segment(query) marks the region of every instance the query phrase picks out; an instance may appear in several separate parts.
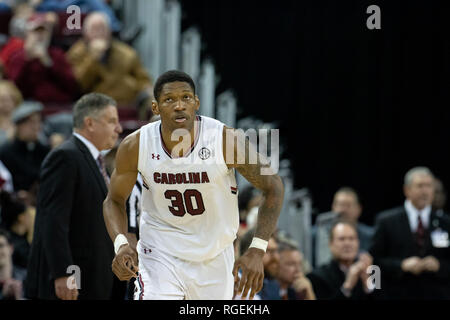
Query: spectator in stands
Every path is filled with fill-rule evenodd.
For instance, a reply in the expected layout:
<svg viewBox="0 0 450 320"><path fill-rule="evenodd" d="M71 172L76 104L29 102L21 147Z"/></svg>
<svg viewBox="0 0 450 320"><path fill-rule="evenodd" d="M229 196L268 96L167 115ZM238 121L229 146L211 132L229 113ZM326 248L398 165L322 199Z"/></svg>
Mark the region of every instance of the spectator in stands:
<svg viewBox="0 0 450 320"><path fill-rule="evenodd" d="M43 160L49 151L49 148L38 140L39 135L41 128L41 113L43 106L39 103L26 101L19 106L13 113L12 119L16 126L15 139L6 143L0 148L0 159L12 174L15 191L19 193L20 197L25 200L28 205L34 206L40 167Z"/></svg>
<svg viewBox="0 0 450 320"><path fill-rule="evenodd" d="M434 182L435 186L434 191L434 196L432 204L432 208L434 211L445 212L445 208L447 197L447 193L445 188L441 180L435 177Z"/></svg>
<svg viewBox="0 0 450 320"><path fill-rule="evenodd" d="M65 141L72 135L73 127L73 117L71 113L65 112L60 112L46 117L43 130L46 138L48 139L51 149L54 149Z"/></svg>
<svg viewBox="0 0 450 320"><path fill-rule="evenodd" d="M373 234L373 228L366 225L358 221L361 215L362 207L357 193L354 189L347 187L342 187L335 193L332 204L332 211L320 214L317 218L314 228L312 229L313 243L313 253L314 265L318 267L331 261L331 253L329 249L329 239L330 229L334 222L341 218L342 218L352 221L357 227L359 242L359 247L361 251L367 251L369 248L371 238Z"/></svg>
<svg viewBox="0 0 450 320"><path fill-rule="evenodd" d="M27 21L27 29L25 40L24 47L13 54L5 64L5 69L7 77L15 82L23 94L26 99L31 99L46 103L69 103L76 99L78 95L78 86L70 65L67 61L65 54L61 49L50 46L53 24L49 22L48 14L42 14L34 13Z"/></svg>
<svg viewBox="0 0 450 320"><path fill-rule="evenodd" d="M126 44L112 38L109 20L103 13L92 13L86 17L83 27L83 38L78 41L72 46L68 52L68 58L73 67L75 75L81 87L84 92L97 92L106 94L114 98L122 108L125 107L137 108L140 120L147 120L152 96L152 83L150 77L145 69L142 65L136 51Z"/></svg>
<svg viewBox="0 0 450 320"><path fill-rule="evenodd" d="M34 11L33 7L27 3L21 3L13 8L14 14L9 23L9 38L5 45L1 48L0 55L0 62L4 65L8 64L10 57L14 55L17 52L23 50L24 42L27 30L27 21L33 13Z"/></svg>
<svg viewBox="0 0 450 320"><path fill-rule="evenodd" d="M375 262L382 269L381 285L383 296L389 299L449 299L450 277L450 249L449 244L450 218L442 213L434 211L431 206L434 194L434 177L431 171L425 167L415 167L407 172L404 179L404 194L406 198L404 205L381 213L377 217L374 237L370 251L374 258Z"/></svg>
<svg viewBox="0 0 450 320"><path fill-rule="evenodd" d="M280 242L278 250L280 258L279 267L277 274L277 279L280 286L280 295L283 300L315 300L315 295L311 283L308 278L305 277L303 267L303 256L297 247L292 244L285 242Z"/></svg>
<svg viewBox="0 0 450 320"><path fill-rule="evenodd" d="M361 253L358 257L359 243L357 229L353 221L343 220L336 220L332 226L330 231L329 242L330 250L332 254L332 258L331 262L316 269L307 275L312 284L314 292L318 300L327 299L350 299L354 300L367 299L371 297L373 290L368 287L368 268L372 263L372 257L367 253Z"/></svg>
<svg viewBox="0 0 450 320"><path fill-rule="evenodd" d="M12 256L14 249L10 242L10 238L9 234L6 230L0 229L0 300L18 300L23 298L23 287L22 283L25 278L26 274L26 270L23 269L14 265L12 261Z"/></svg>
<svg viewBox="0 0 450 320"><path fill-rule="evenodd" d="M2 161L0 161L0 192L5 191L10 193L14 192L14 188L13 183L12 176L8 169L5 167ZM0 224L1 222L1 211L0 213Z"/></svg>
<svg viewBox="0 0 450 320"><path fill-rule="evenodd" d="M38 0L39 3L36 7L36 11L45 12L51 11L58 12L65 12L69 6L74 5L80 7L82 13L88 13L96 11L101 12L108 16L109 21L111 21L111 26L113 31L119 31L121 28L121 22L118 20L113 11L107 4L105 0Z"/></svg>
<svg viewBox="0 0 450 320"><path fill-rule="evenodd" d="M268 242L266 252L263 257L264 271L264 277L263 288L258 294L259 297L264 300L281 300L280 291L280 287L278 282L275 277L278 273L279 263L278 243L275 236L276 235L272 235ZM254 235L255 229L253 228L248 231L242 236L240 244L240 255L244 254L249 247Z"/></svg>
<svg viewBox="0 0 450 320"><path fill-rule="evenodd" d="M12 120L12 114L15 108L22 103L22 96L20 92L16 86L12 82L5 80L0 80L0 145L11 139L14 136L15 128L14 122Z"/></svg>
<svg viewBox="0 0 450 320"><path fill-rule="evenodd" d="M249 226L247 222L248 217L250 223L256 223L255 210L257 216L258 209L261 203L262 195L260 191L255 188L251 185L244 187L239 193L238 198L238 202L240 225L238 231L238 237L242 236L250 229L255 225ZM250 211L251 213L250 218L249 215Z"/></svg>
<svg viewBox="0 0 450 320"><path fill-rule="evenodd" d="M13 259L14 265L26 269L30 250L30 244L28 236L32 231L34 222L34 216L29 208L19 199L13 194L6 192L0 192L0 201L1 207L2 225L10 234L10 241L14 248Z"/></svg>
<svg viewBox="0 0 450 320"><path fill-rule="evenodd" d="M9 4L10 3L0 2L0 12L8 12L12 9Z"/></svg>

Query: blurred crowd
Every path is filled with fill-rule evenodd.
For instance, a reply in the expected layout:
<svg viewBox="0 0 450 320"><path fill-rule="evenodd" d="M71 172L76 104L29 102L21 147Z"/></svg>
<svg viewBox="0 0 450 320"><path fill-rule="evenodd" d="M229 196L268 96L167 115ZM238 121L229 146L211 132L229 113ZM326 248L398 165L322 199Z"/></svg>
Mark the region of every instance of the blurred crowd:
<svg viewBox="0 0 450 320"><path fill-rule="evenodd" d="M32 239L41 164L48 153L70 137L73 130L72 108L75 101L85 93L96 92L105 94L117 100L119 113L122 121L127 121L128 127L124 130L123 135L136 129L151 118L151 103L153 92L152 77L141 64L138 54L132 46L133 38L121 36L126 26L117 18L120 13L114 11L107 0L1 0L0 8L0 211L0 299L22 299L30 247ZM72 14L65 11L73 4L80 8L81 28L73 29L68 23Z"/></svg>
<svg viewBox="0 0 450 320"><path fill-rule="evenodd" d="M357 191L349 187L338 188L331 202L330 211L319 214L311 228L311 239L313 252L311 261L307 261L299 248L299 244L282 230L278 230L270 240L264 259L265 277L263 290L255 297L259 299L314 300L381 300L404 299L450 299L450 244L448 235L450 231L450 215L444 211L447 196L442 181L433 175L430 169L425 167L414 167L405 174L403 186L405 201L397 207L377 214L374 226L369 226L359 221L363 210ZM240 230L235 242L236 256L243 253L248 247L253 236L258 210L262 195L250 185L239 193L240 223ZM235 299L243 299L238 295Z"/></svg>
<svg viewBox="0 0 450 320"><path fill-rule="evenodd" d="M103 93L117 101L121 120L131 119L136 121L136 129L140 122L151 119L152 77L143 66L129 39L122 39L119 32L124 27L106 0L7 0L0 3L0 95L0 299L24 299L23 290L32 238L41 164L48 153L71 136L73 125L71 106L81 95L91 92ZM319 215L311 227L313 250L312 262L307 260L296 242L280 230L271 238L264 257L265 277L263 289L254 299L312 300L322 299L450 299L450 256L449 247L450 217L445 211L446 194L443 184L428 168L418 167L406 172L404 184L405 202L398 207L378 214L374 227L359 222L363 209L357 191L349 187L339 188L331 201L330 210ZM239 191L240 226L235 243L235 256L241 255L250 245L263 195L251 187ZM70 31L66 25L67 17L66 8L73 3L81 7L82 29ZM138 181L130 201L134 201L130 207L138 212L130 212L130 232L138 234L139 219L138 204L142 181ZM107 166L111 172L114 166L114 148L107 158ZM372 270L371 266L378 266L381 271L380 280ZM235 299L246 299L236 294Z"/></svg>

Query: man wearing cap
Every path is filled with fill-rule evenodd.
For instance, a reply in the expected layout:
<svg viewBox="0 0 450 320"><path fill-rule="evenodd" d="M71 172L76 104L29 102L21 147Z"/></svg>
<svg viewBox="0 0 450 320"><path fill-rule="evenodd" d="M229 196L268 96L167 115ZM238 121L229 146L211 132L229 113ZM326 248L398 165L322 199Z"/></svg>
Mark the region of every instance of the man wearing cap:
<svg viewBox="0 0 450 320"><path fill-rule="evenodd" d="M52 27L47 14L34 13L27 21L27 28L24 46L21 50L15 51L5 64L5 72L7 77L15 82L23 94L26 99L33 99L44 103L48 102L53 103L69 103L75 100L78 94L78 86L71 69L70 65L67 61L64 53L61 49L50 46L52 34Z"/></svg>
<svg viewBox="0 0 450 320"><path fill-rule="evenodd" d="M16 132L13 140L5 143L0 149L0 159L6 167L11 172L13 179L14 190L31 205L34 205L34 195L37 189L37 182L39 174L40 165L49 151L48 147L39 141L39 134L41 130L41 112L43 108L42 104L37 102L25 101L13 112L12 119L16 126Z"/></svg>

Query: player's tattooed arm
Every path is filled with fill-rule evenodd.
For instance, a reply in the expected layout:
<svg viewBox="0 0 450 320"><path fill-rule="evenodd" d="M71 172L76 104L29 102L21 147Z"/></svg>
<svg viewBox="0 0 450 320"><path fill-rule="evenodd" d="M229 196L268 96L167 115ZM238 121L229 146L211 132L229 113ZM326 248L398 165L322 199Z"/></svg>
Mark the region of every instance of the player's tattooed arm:
<svg viewBox="0 0 450 320"><path fill-rule="evenodd" d="M282 206L284 194L284 187L281 178L269 168L267 159L257 152L256 146L252 144L245 137L243 131L225 127L223 143L224 155L225 160L229 168L235 168L243 176L255 187L263 192L264 198L262 205L259 209L255 237L268 240L276 228L277 222Z"/></svg>

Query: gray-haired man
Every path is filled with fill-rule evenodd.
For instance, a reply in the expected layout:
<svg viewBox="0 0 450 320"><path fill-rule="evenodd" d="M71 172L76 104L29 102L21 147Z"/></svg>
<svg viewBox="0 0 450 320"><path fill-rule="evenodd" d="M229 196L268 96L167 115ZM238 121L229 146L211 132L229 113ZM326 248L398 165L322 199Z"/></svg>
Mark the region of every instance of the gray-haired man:
<svg viewBox="0 0 450 320"><path fill-rule="evenodd" d="M78 299L112 299L114 277L111 268L111 261L114 256L114 251L105 226L102 213L102 205L107 193L109 178L106 172L100 152L114 146L122 129L120 125L115 101L109 97L98 93L92 93L81 97L74 106L74 132L71 138L49 153L43 163L40 174L40 189L38 198L35 228L28 269L26 292L28 298L73 300ZM74 271L73 281L70 277Z"/></svg>
<svg viewBox="0 0 450 320"><path fill-rule="evenodd" d="M405 176L403 189L406 199L403 206L381 213L377 219L375 233L370 251L374 258L375 264L381 268L381 289L384 297L392 299L449 299L450 263L450 250L449 243L450 221L449 217L433 210L431 206L434 194L434 177L431 171L425 167L417 167L408 171Z"/></svg>

